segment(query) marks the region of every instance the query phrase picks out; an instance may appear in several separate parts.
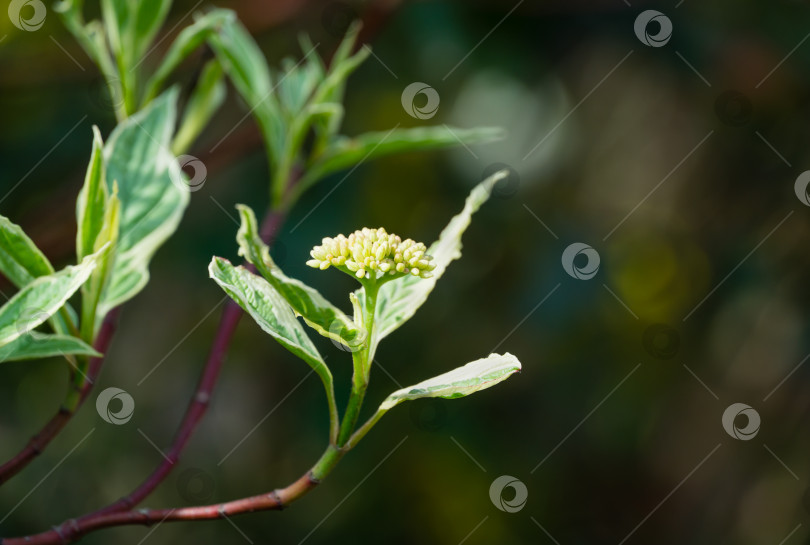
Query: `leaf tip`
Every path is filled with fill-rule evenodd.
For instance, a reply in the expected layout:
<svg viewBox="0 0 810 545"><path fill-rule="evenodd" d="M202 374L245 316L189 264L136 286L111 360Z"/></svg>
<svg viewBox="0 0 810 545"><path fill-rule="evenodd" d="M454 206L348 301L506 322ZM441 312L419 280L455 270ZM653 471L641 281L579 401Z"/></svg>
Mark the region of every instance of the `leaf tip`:
<svg viewBox="0 0 810 545"><path fill-rule="evenodd" d="M103 148L103 142L100 130L98 126L94 124L92 127L93 137L93 147L99 149Z"/></svg>
<svg viewBox="0 0 810 545"><path fill-rule="evenodd" d="M230 264L229 260L218 256L212 256L212 259L208 266L209 276L211 278L215 278L216 269L221 267L225 264Z"/></svg>

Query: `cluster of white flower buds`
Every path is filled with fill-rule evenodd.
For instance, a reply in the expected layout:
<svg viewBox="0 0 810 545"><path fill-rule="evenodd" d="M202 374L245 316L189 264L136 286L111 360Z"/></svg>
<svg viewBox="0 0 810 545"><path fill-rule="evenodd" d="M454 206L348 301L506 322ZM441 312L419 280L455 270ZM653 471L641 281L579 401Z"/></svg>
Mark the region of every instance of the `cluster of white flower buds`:
<svg viewBox="0 0 810 545"><path fill-rule="evenodd" d="M409 274L423 278L430 278L435 267L430 256L426 255L426 246L411 239L402 240L399 236L387 233L384 228L375 229L363 228L346 237L341 234L333 238L324 238L320 246L315 246L311 252L312 259L306 262L308 266L324 270L332 266L344 268L353 273L358 278L366 278L378 271L384 274L402 276Z"/></svg>

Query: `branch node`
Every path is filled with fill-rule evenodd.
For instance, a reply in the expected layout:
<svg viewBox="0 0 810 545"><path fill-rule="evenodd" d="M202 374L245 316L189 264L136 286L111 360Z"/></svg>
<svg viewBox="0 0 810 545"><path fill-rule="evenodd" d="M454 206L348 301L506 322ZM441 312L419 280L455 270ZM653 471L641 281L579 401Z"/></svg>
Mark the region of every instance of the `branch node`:
<svg viewBox="0 0 810 545"><path fill-rule="evenodd" d="M143 517L144 526L151 527L155 522L150 515L150 509L146 508L140 508L135 512Z"/></svg>
<svg viewBox="0 0 810 545"><path fill-rule="evenodd" d="M60 528L64 527L68 527L68 536L63 536L57 529L57 532L64 543L69 543L70 539L74 538L75 536L79 535L81 530L79 525L77 519L73 518L60 525Z"/></svg>
<svg viewBox="0 0 810 545"><path fill-rule="evenodd" d="M285 506L282 500L277 491L278 490L274 490L267 494L271 497L278 507L279 510L283 510Z"/></svg>
<svg viewBox="0 0 810 545"><path fill-rule="evenodd" d="M66 545L69 541L64 534L62 530L63 524L61 525L53 526L52 529L57 535L61 544ZM30 538L26 535L26 541ZM75 519L70 519L73 520Z"/></svg>
<svg viewBox="0 0 810 545"><path fill-rule="evenodd" d="M195 396L195 401L199 404L204 405L208 405L208 404L210 400L210 395L208 392L204 391L198 391Z"/></svg>
<svg viewBox="0 0 810 545"><path fill-rule="evenodd" d="M307 476L310 482L316 485L320 484L321 480L315 477L311 469L309 472L308 470Z"/></svg>

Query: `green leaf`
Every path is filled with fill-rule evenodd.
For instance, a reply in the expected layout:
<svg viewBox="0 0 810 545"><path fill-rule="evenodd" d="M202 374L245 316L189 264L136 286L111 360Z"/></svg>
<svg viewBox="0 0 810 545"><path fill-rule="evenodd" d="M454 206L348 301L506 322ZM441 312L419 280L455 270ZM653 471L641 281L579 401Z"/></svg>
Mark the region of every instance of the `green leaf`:
<svg viewBox="0 0 810 545"><path fill-rule="evenodd" d="M495 184L508 175L508 171L499 171L476 186L467 197L463 210L451 219L438 238L429 248L427 254L433 257L432 263L436 265L431 278L424 279L410 275L390 281L382 285L378 293L374 331L372 335L372 354L378 342L391 333L413 316L417 309L423 304L450 263L461 256L461 237L471 222L472 216L489 197ZM364 293L360 290L356 293L359 299L364 298Z"/></svg>
<svg viewBox="0 0 810 545"><path fill-rule="evenodd" d="M107 247L97 254L85 257L80 264L67 267L58 272L39 277L24 287L0 308L0 346L8 343L40 325L58 311L89 277L96 266L98 257L109 248Z"/></svg>
<svg viewBox="0 0 810 545"><path fill-rule="evenodd" d="M272 87L270 74L265 57L247 30L234 16L224 20L210 41L215 51L220 58L223 66L242 96L251 107L262 102L265 97L271 95Z"/></svg>
<svg viewBox="0 0 810 545"><path fill-rule="evenodd" d="M336 59L333 61L329 71L314 98L314 102L318 103L323 102L328 102L341 103L343 100L343 94L348 77L371 55L371 48L365 47L352 56L344 59Z"/></svg>
<svg viewBox="0 0 810 545"><path fill-rule="evenodd" d="M327 76L318 91L318 101L342 103L347 78L371 55L371 49L366 46L352 56L351 53L362 25L359 21L355 21L351 25L335 52L331 60Z"/></svg>
<svg viewBox="0 0 810 545"><path fill-rule="evenodd" d="M278 79L278 95L280 104L290 118L300 113L306 105L315 88L322 81L323 73L318 61L311 61L313 57L317 58L317 53L311 49L306 51L306 60L296 61L290 58L285 58L282 63L283 73Z"/></svg>
<svg viewBox="0 0 810 545"><path fill-rule="evenodd" d="M331 142L320 156L316 158L300 181L299 186L302 191L329 174L371 159L398 153L446 148L462 144L466 145L486 142L502 138L504 134L503 130L498 128L455 129L445 126L409 128L367 133L352 138L340 137Z"/></svg>
<svg viewBox="0 0 810 545"><path fill-rule="evenodd" d="M21 227L13 223L4 216L0 215L0 273L7 277L9 281L17 287L21 288L32 282L35 278L53 273L54 269L48 260L24 232Z"/></svg>
<svg viewBox="0 0 810 545"><path fill-rule="evenodd" d="M0 215L0 273L7 277L11 283L20 288L29 284L36 278L54 273L54 269L49 261L19 226L13 223L7 218ZM50 321L54 330L59 333L66 333L75 327L76 320L69 305L65 305L65 311L52 317Z"/></svg>
<svg viewBox="0 0 810 545"><path fill-rule="evenodd" d="M354 45L361 26L359 22L354 22L350 28L333 56L328 72L319 86L312 102L317 105L330 105L334 113L333 115L323 116L315 120L314 127L317 137L314 149L316 155L320 155L340 128L343 117L342 103L347 79L368 57L371 53L371 49L367 45L354 55L349 56Z"/></svg>
<svg viewBox="0 0 810 545"><path fill-rule="evenodd" d="M59 13L64 24L77 40L89 57L98 65L106 80L112 97L122 96L121 82L117 80L115 67L108 49L103 25L98 20L85 24L82 12L83 0L63 0L54 4L54 10Z"/></svg>
<svg viewBox="0 0 810 545"><path fill-rule="evenodd" d="M76 251L79 259L91 254L108 244L112 248L99 261L89 281L82 286L82 309L81 332L83 338L92 339L96 328L96 312L103 290L108 283L115 254L114 248L119 236L120 201L117 196L117 183L113 184L112 196L107 187L105 162L103 154L103 144L98 128L94 126L94 139L90 162L87 171L84 184L78 196L76 205L77 227Z"/></svg>
<svg viewBox="0 0 810 545"><path fill-rule="evenodd" d="M129 54L128 46L131 45L131 40L128 35L130 23L130 2L127 0L101 0L102 17L104 22L104 26L109 43L114 55L117 59L122 58L125 54ZM120 66L119 68L124 71L128 70L129 66Z"/></svg>
<svg viewBox="0 0 810 545"><path fill-rule="evenodd" d="M320 334L350 347L355 346L363 340L355 323L338 308L326 299L316 290L298 280L287 277L271 258L268 246L260 239L256 218L252 209L244 205L237 205L242 222L237 235L237 241L239 245L239 255L254 265L271 286L285 299L295 313Z"/></svg>
<svg viewBox="0 0 810 545"><path fill-rule="evenodd" d="M262 132L271 162L278 161L283 149L285 131L277 99L273 92L272 81L266 59L250 34L237 19L233 18L225 22L209 37L209 42L234 86L256 118Z"/></svg>
<svg viewBox="0 0 810 545"><path fill-rule="evenodd" d="M113 269L99 308L99 315L103 316L111 309L136 295L147 283L149 276L148 265L155 252L177 228L189 200L189 192L178 163L170 151L171 140L175 124L177 91L173 89L163 94L143 109L116 127L105 146L104 155L107 166L106 180L109 191L117 181L120 204L120 227Z"/></svg>
<svg viewBox="0 0 810 545"><path fill-rule="evenodd" d="M246 311L263 330L272 336L285 348L308 363L319 375L325 383L332 383L331 373L314 345L295 316L290 306L278 292L265 280L241 267L234 267L229 261L215 256L209 266L209 275L226 293Z"/></svg>
<svg viewBox="0 0 810 545"><path fill-rule="evenodd" d="M113 190L106 203L101 227L95 241L94 250L98 250L108 244L111 249L100 260L89 281L82 286L82 309L81 334L84 339L94 339L103 318L98 316L98 307L103 294L111 279L111 274L116 253L115 249L120 232L120 201L118 194L117 182L113 184Z"/></svg>
<svg viewBox="0 0 810 545"><path fill-rule="evenodd" d="M226 89L222 68L217 60L213 59L205 65L185 109L180 128L174 138L172 148L174 153L181 154L190 147L225 99Z"/></svg>
<svg viewBox="0 0 810 545"><path fill-rule="evenodd" d="M172 3L172 0L131 0L132 8L131 24L133 33L134 58L139 59L147 51L153 40L156 34L164 22Z"/></svg>
<svg viewBox="0 0 810 545"><path fill-rule="evenodd" d="M77 224L76 247L77 258L80 259L94 252L95 241L102 227L108 195L105 177L105 169L103 155L103 143L98 128L93 126L93 147L83 186L77 198L76 207Z"/></svg>
<svg viewBox="0 0 810 545"><path fill-rule="evenodd" d="M30 333L21 336L7 344L0 346L0 363L8 361L39 359L58 356L79 355L99 358L101 354L78 338L66 335L49 335L38 333Z"/></svg>
<svg viewBox="0 0 810 545"><path fill-rule="evenodd" d="M215 9L201 17L192 24L182 30L169 48L158 67L147 83L143 102L144 106L157 96L169 76L189 55L199 47L222 25L227 21L235 19L235 13L230 10L222 9Z"/></svg>
<svg viewBox="0 0 810 545"><path fill-rule="evenodd" d="M416 384L396 391L387 397L380 406L380 411L386 411L402 402L421 398L436 397L450 399L463 397L484 389L489 388L505 380L513 374L521 370L521 365L518 359L509 352L502 355L496 354L469 363L451 371Z"/></svg>

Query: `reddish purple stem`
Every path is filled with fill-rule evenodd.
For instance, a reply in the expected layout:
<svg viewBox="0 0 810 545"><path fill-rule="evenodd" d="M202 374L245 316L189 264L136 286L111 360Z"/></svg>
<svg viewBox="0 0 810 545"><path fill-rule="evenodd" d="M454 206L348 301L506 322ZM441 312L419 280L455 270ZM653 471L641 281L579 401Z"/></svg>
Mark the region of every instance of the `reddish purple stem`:
<svg viewBox="0 0 810 545"><path fill-rule="evenodd" d="M105 357L103 356L98 358L91 358L88 367L85 380L79 394L79 399L75 408L71 410L63 406L58 411L37 434L32 437L24 448L0 467L0 486L18 473L37 457L58 434L81 406L89 394L100 373ZM106 353L114 333L119 309L117 308L109 312L103 321L94 345L95 349L102 354Z"/></svg>

